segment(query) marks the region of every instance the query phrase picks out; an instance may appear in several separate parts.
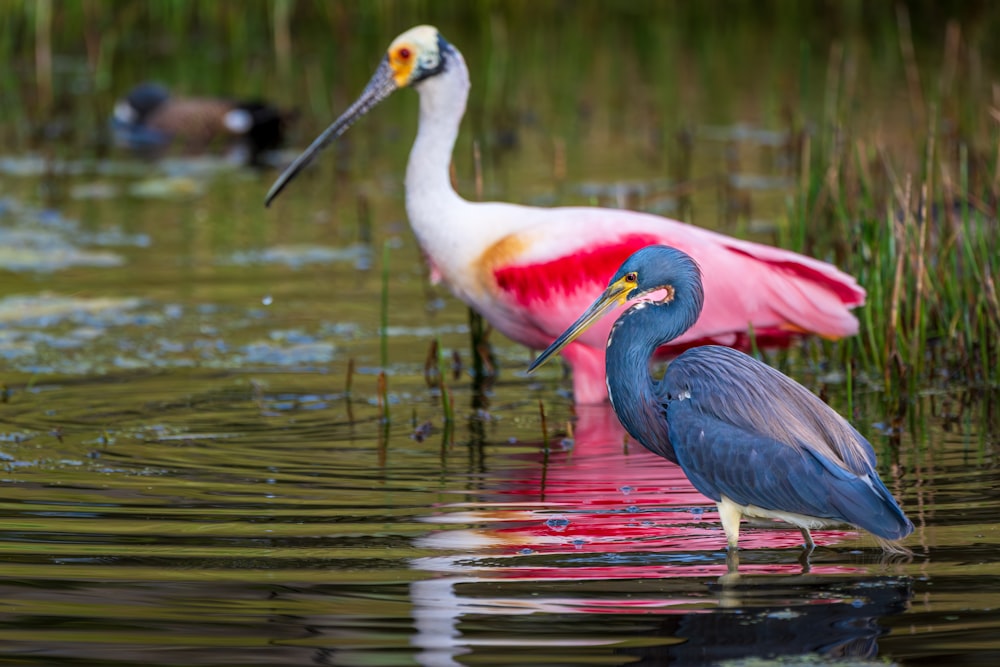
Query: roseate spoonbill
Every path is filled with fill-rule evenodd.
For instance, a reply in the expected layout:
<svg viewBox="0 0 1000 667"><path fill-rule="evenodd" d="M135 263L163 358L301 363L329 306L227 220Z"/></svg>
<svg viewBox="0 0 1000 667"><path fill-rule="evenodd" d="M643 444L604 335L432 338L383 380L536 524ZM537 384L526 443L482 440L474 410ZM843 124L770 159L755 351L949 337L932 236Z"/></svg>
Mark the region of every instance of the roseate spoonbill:
<svg viewBox="0 0 1000 667"><path fill-rule="evenodd" d="M666 243L686 250L709 270L705 288L711 304L694 327L662 354L669 355L701 342L747 347L751 328L759 345L777 344L805 332L835 338L856 333L858 324L850 309L863 303L865 294L854 279L829 264L785 250L736 239L673 220L633 211L583 207L543 208L501 203L479 203L463 200L452 187L448 168L471 85L463 56L431 26L417 26L396 38L360 97L293 162L271 187L264 202L269 205L288 183L322 150L359 118L398 88L414 87L420 95L419 129L410 155L405 179L406 209L417 240L429 260L433 280L443 279L458 298L480 313L503 335L532 349L543 349L569 324L603 282L601 276L609 274L634 250L655 243ZM572 368L574 396L578 403L599 403L607 399L604 383L605 344L611 318L566 348L562 354Z"/></svg>
<svg viewBox="0 0 1000 667"><path fill-rule="evenodd" d="M279 148L283 144L286 125L295 115L260 101L238 101L220 98L171 96L167 88L160 84L147 82L137 85L115 104L110 124L115 143L145 157L158 157L172 149L185 153L201 153L215 149L226 152L229 158L242 164L260 165L266 152Z"/></svg>
<svg viewBox="0 0 1000 667"><path fill-rule="evenodd" d="M876 457L870 443L843 418L800 384L752 357L728 347L704 346L687 350L672 361L658 383L651 378L649 359L660 346L679 337L696 323L705 299L700 269L690 256L672 247L650 246L633 253L620 267L601 296L531 364L529 373L573 340L611 309L637 299L613 324L607 343L607 387L613 408L626 430L645 447L679 465L697 490L716 502L731 554L737 550L741 516L778 518L800 528L808 552L814 545L809 529L845 522L871 532L886 551L906 551L892 542L908 535L914 527L875 472Z"/></svg>

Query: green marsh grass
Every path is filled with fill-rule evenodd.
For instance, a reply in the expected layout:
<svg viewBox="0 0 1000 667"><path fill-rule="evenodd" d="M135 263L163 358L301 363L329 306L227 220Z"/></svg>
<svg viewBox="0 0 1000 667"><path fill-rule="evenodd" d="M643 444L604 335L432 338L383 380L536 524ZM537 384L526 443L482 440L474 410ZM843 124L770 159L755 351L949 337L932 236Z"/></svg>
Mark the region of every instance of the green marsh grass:
<svg viewBox="0 0 1000 667"><path fill-rule="evenodd" d="M388 316L390 304L390 245L387 240L383 245L381 272L379 341L380 345L380 364L383 370L387 369L389 364L388 353Z"/></svg>
<svg viewBox="0 0 1000 667"><path fill-rule="evenodd" d="M547 478L547 474L550 455L550 438L548 430L546 413L544 403L540 398L538 402L542 441L542 468L540 480L540 499L544 500Z"/></svg>
<svg viewBox="0 0 1000 667"><path fill-rule="evenodd" d="M376 391L377 399L377 405L380 421L386 424L390 422L391 416L388 395L388 387L387 376L385 370L380 370L377 379Z"/></svg>
<svg viewBox="0 0 1000 667"><path fill-rule="evenodd" d="M890 418L898 425L918 395L925 390L964 386L985 388L1000 383L1000 321L995 277L1000 269L1000 226L997 221L998 184L1000 177L996 153L982 148L997 140L996 120L987 120L995 100L969 95L958 105L952 97L955 81L975 81L976 73L962 68L976 66L969 45L962 42L956 23L949 24L942 49L943 62L936 85L920 84L931 79L917 64L905 10L897 16L901 62L907 84L906 109L897 109L914 129L911 142L896 143L863 134L852 117L855 97L841 103L836 96L857 86L853 73L841 71L847 58L840 50L831 54L828 99L829 136L814 146L807 142L802 159L801 193L789 244L810 253L826 248L836 252L835 260L868 290L867 306L859 310L862 330L857 338L828 348L854 382L854 369L864 380L880 388Z"/></svg>
<svg viewBox="0 0 1000 667"><path fill-rule="evenodd" d="M434 338L430 344L425 362L424 375L425 381L429 388L438 391L440 397L445 422L452 422L454 418L453 398L445 380L448 375L446 358L442 353L439 338Z"/></svg>
<svg viewBox="0 0 1000 667"><path fill-rule="evenodd" d="M451 424L454 420L454 407L452 394L445 380L446 376L446 362L445 358L440 351L440 344L436 345L437 356L438 376L440 381L439 388L445 422Z"/></svg>
<svg viewBox="0 0 1000 667"><path fill-rule="evenodd" d="M345 397L350 398L352 394L353 380L355 369L355 361L353 357L348 359L348 361L345 376L345 390L344 388Z"/></svg>
<svg viewBox="0 0 1000 667"><path fill-rule="evenodd" d="M345 381L344 398L346 411L349 424L354 424L355 420L353 409L353 398L352 394L353 384L353 380L355 372L355 361L353 357L349 357L347 364L347 368L345 374Z"/></svg>
<svg viewBox="0 0 1000 667"><path fill-rule="evenodd" d="M389 360L388 349L388 324L390 280L390 244L388 240L383 243L381 274L379 343L380 351L380 370L377 382L378 404L380 416L386 422L390 422L390 411L388 395L388 381L387 376Z"/></svg>
<svg viewBox="0 0 1000 667"><path fill-rule="evenodd" d="M424 365L424 379L426 384L429 388L436 389L441 385L442 381L438 338L435 338L430 341Z"/></svg>

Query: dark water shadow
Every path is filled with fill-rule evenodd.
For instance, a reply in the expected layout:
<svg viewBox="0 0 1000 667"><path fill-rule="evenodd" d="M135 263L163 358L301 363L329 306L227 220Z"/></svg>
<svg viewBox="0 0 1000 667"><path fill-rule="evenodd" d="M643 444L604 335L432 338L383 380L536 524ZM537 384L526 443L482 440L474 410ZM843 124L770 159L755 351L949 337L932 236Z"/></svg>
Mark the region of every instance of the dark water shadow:
<svg viewBox="0 0 1000 667"><path fill-rule="evenodd" d="M718 595L719 609L712 613L689 613L662 617L655 633L685 641L675 645L623 650L623 654L639 658L630 665L702 665L750 657L771 658L812 655L834 660L852 659L875 660L879 654L878 639L888 632L881 619L906 611L912 596L912 583L909 577L879 576L845 578L806 574L798 576L762 576L744 577L738 583L710 586Z"/></svg>

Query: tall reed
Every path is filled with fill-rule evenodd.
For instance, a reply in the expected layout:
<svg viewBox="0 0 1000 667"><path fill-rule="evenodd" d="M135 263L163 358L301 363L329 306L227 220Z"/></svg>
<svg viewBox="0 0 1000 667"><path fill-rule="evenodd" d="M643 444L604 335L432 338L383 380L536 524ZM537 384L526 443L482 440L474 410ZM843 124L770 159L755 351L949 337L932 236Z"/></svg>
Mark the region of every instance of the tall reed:
<svg viewBox="0 0 1000 667"><path fill-rule="evenodd" d="M960 37L956 29L946 31L945 60L936 94L921 83L924 78L915 58L907 13L900 10L897 23L902 65L909 93L909 116L915 125L917 144L893 145L860 134L848 113L851 106L836 99L826 101L830 112L828 140L806 145L802 157L800 207L790 239L807 247L841 249L840 264L868 290L867 305L859 312L862 333L852 342L831 349L848 369L851 382L861 379L879 386L891 421L899 427L910 406L925 389L946 386L995 386L1000 380L1000 315L995 278L1000 270L1000 227L997 222L998 183L1000 179L997 152L976 148L983 141L971 126L963 131L960 116L971 112L946 98L955 80L961 78ZM842 51L831 53L829 96L837 97L845 89ZM989 106L981 101L980 114L985 115Z"/></svg>
<svg viewBox="0 0 1000 667"><path fill-rule="evenodd" d="M378 377L377 389L379 409L382 419L387 422L390 420L390 411L388 395L388 322L389 300L389 270L390 248L389 242L385 241L383 245L381 276L379 342L380 340L380 363L381 367Z"/></svg>

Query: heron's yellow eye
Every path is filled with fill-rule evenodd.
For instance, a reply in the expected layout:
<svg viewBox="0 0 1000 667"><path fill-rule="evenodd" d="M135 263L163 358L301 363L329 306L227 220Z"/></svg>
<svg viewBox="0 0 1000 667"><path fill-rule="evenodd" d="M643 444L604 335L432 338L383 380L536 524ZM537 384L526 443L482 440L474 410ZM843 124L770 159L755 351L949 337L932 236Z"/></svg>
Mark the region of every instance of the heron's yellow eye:
<svg viewBox="0 0 1000 667"><path fill-rule="evenodd" d="M637 282L637 277L638 277L636 272L631 272L627 274L626 273L625 280L626 282L633 283Z"/></svg>

